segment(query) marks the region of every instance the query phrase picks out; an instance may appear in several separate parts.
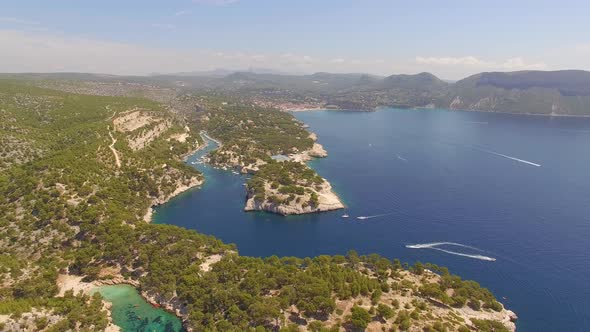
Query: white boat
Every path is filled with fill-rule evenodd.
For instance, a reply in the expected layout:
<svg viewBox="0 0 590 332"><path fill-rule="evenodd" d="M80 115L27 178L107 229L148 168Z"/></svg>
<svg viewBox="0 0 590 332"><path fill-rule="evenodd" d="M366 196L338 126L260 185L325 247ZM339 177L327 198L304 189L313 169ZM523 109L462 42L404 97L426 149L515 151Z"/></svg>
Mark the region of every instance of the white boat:
<svg viewBox="0 0 590 332"><path fill-rule="evenodd" d="M342 218L349 218L349 215L348 214L344 214L343 216L342 214Z"/></svg>
<svg viewBox="0 0 590 332"><path fill-rule="evenodd" d="M362 220L368 219L370 217L364 216L358 216L357 219Z"/></svg>
<svg viewBox="0 0 590 332"><path fill-rule="evenodd" d="M237 175L241 174L240 173L236 171L232 171L232 174Z"/></svg>

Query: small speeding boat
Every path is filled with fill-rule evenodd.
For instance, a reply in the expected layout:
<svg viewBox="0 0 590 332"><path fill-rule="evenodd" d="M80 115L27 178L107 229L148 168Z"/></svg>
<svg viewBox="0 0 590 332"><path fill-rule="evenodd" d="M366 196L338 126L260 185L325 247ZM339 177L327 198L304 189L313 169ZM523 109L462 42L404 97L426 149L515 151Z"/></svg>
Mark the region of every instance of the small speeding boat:
<svg viewBox="0 0 590 332"><path fill-rule="evenodd" d="M344 214L343 216L342 214L342 218L349 218L349 215L348 214Z"/></svg>
<svg viewBox="0 0 590 332"><path fill-rule="evenodd" d="M368 219L370 217L364 216L358 216L357 219L362 220Z"/></svg>

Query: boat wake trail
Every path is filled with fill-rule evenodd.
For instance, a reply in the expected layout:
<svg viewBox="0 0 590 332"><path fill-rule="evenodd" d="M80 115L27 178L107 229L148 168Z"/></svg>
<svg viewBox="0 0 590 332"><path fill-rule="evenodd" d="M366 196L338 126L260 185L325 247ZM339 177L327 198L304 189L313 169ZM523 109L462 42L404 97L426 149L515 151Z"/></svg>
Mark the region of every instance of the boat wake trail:
<svg viewBox="0 0 590 332"><path fill-rule="evenodd" d="M443 245L450 245L462 247L471 249L484 252L480 249L472 246L462 244L453 242L432 242L434 243L416 244L410 245L406 245L407 248L419 249L424 248L428 248L435 247Z"/></svg>
<svg viewBox="0 0 590 332"><path fill-rule="evenodd" d="M435 243L416 244L406 245L405 248L416 249L430 249L439 251L454 255L476 259L486 261L496 261L496 258L491 257L479 254L469 254L441 248L439 247L444 245L461 247L471 249L482 252L485 252L478 248L471 246L461 244L452 242L433 242Z"/></svg>
<svg viewBox="0 0 590 332"><path fill-rule="evenodd" d="M364 220L371 219L381 217L390 215L393 213L385 213L387 214L382 214L367 216L359 216L356 218L360 220Z"/></svg>
<svg viewBox="0 0 590 332"><path fill-rule="evenodd" d="M478 148L476 148L476 149L481 151L487 153L505 158L519 162L533 166L537 167L541 167L542 165L529 161L510 156L496 152L489 150Z"/></svg>
<svg viewBox="0 0 590 332"><path fill-rule="evenodd" d="M407 159L404 158L399 155L397 155L397 157L399 160L403 160L401 161L407 162Z"/></svg>

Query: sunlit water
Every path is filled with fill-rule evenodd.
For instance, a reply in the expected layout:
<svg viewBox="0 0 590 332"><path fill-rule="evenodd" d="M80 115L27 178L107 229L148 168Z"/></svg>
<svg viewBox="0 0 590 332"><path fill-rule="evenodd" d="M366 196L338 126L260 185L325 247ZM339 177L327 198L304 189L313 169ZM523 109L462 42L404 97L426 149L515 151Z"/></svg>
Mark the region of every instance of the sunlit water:
<svg viewBox="0 0 590 332"><path fill-rule="evenodd" d="M184 331L180 319L162 309L153 307L142 298L134 287L127 285L114 285L110 286L101 286L96 290L102 295L104 299L112 304L111 313L114 324L120 327L122 332L179 332Z"/></svg>
<svg viewBox="0 0 590 332"><path fill-rule="evenodd" d="M329 153L329 157L311 162L311 166L328 179L348 206L347 210L302 216L285 217L264 213L246 213L242 211L245 199L244 177L199 164L193 165L205 172L206 182L202 189L188 192L157 209L154 222L175 224L213 235L229 243L236 243L241 254L255 256L281 255L310 256L321 254L345 254L350 248L365 253L375 253L409 262L419 261L436 263L467 279L474 279L492 290L498 299L519 315L518 331L590 331L590 119L558 118L468 112L397 110L390 109L372 113L352 112L318 112L296 113L297 118L309 124ZM204 149L191 158L191 163L208 151ZM360 221L356 216L377 216ZM340 218L343 213L351 214L349 219Z"/></svg>

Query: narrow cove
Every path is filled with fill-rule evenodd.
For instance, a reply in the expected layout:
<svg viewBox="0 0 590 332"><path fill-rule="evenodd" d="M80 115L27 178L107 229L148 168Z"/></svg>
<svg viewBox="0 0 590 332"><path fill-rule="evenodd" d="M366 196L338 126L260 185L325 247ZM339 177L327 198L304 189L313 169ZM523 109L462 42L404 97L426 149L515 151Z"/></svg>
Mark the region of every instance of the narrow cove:
<svg viewBox="0 0 590 332"><path fill-rule="evenodd" d="M423 111L384 109L373 113L324 111L297 113L296 117L309 125L329 154L327 158L314 160L308 164L329 181L347 206L346 210L287 217L267 213L243 211L246 194L243 185L247 177L198 163L201 157L216 147L212 142L188 159L188 163L205 173L205 182L201 188L188 191L156 209L152 222L174 224L216 237L227 243L235 243L241 255L264 257L273 255L306 257L327 254L344 254L352 248L362 254L376 253L411 263L416 261L429 262L444 266L465 279L471 279L492 290L502 302L519 315L518 331L555 330L577 330L582 322L590 322L589 301L577 290L585 288L583 276L590 273L590 262L578 255L588 247L589 229L583 226L590 210L585 198L590 186L584 165L590 162L588 155L583 152L590 137L583 134L590 126L590 119L552 118L439 110ZM544 273L546 267L570 266L573 273ZM537 167L504 157L499 154L543 165ZM580 236L573 238L569 236L572 226ZM375 217L359 221L358 216ZM351 215L346 220L341 217L345 213ZM574 182L576 186L563 185Z"/></svg>
<svg viewBox="0 0 590 332"><path fill-rule="evenodd" d="M111 316L114 324L121 328L121 332L134 332L138 331L155 332L183 332L182 322L178 317L160 308L156 308L143 299L137 290L132 286L124 284L114 285L100 286L94 289L93 292L99 292L102 296L104 300L112 304L111 309Z"/></svg>

